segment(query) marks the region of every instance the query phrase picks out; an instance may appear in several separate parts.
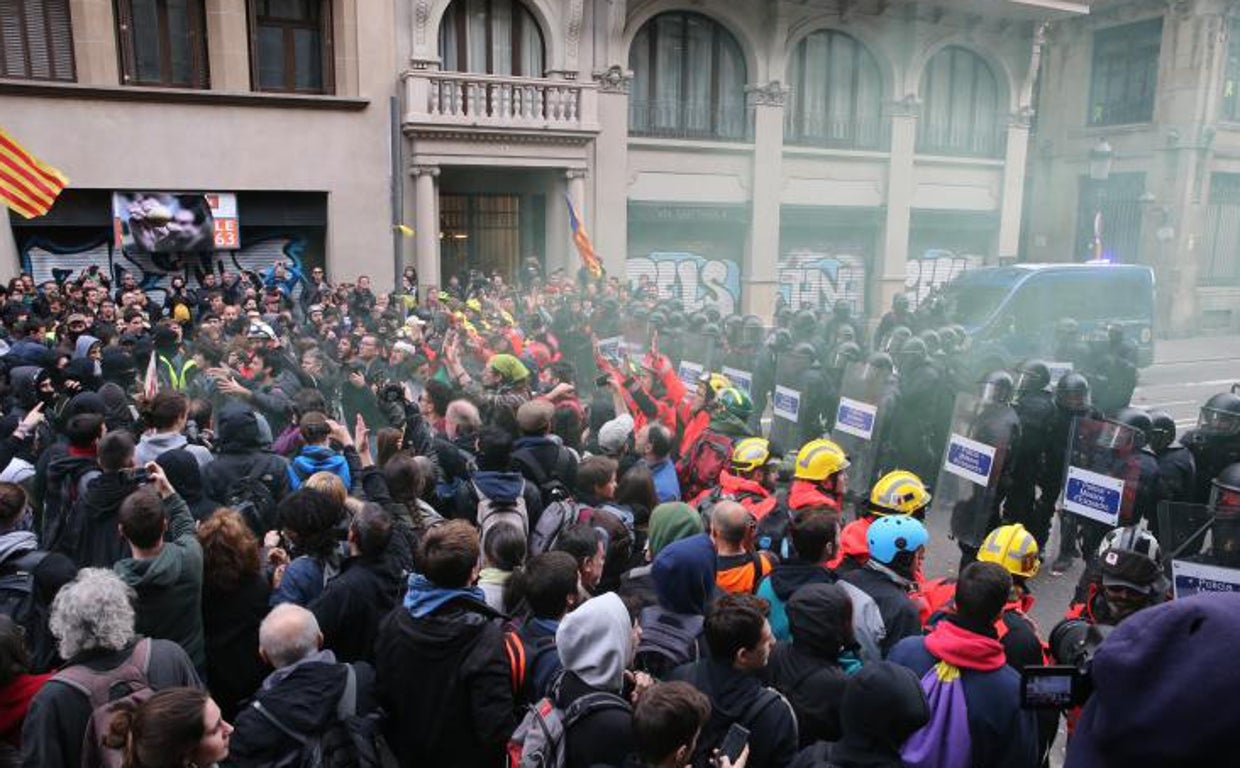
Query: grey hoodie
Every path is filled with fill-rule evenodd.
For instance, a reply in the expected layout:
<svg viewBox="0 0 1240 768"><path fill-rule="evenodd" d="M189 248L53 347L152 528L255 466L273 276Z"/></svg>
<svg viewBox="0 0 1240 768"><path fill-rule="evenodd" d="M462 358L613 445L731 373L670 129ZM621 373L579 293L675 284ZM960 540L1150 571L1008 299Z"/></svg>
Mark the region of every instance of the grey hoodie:
<svg viewBox="0 0 1240 768"><path fill-rule="evenodd" d="M209 449L203 446L188 444L187 438L179 433L147 433L142 436L135 448L135 458L140 466L155 460L165 452L177 449L184 449L193 455L202 469L214 459Z"/></svg>
<svg viewBox="0 0 1240 768"><path fill-rule="evenodd" d="M556 633L556 646L564 668L575 673L585 684L600 690L618 692L623 688L623 674L631 656L632 624L628 611L620 597L613 593L608 593L586 601L561 621Z"/></svg>
<svg viewBox="0 0 1240 768"><path fill-rule="evenodd" d="M73 358L84 358L88 357L89 351L92 346L96 344L102 344L101 340L93 336L83 334L77 338ZM96 374L100 373L97 369Z"/></svg>

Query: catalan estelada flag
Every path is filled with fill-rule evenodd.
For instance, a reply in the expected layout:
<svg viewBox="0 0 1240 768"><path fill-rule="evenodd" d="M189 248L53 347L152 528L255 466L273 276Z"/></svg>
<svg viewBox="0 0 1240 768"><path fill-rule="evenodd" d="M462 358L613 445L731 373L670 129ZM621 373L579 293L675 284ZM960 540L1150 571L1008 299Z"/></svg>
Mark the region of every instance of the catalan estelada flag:
<svg viewBox="0 0 1240 768"><path fill-rule="evenodd" d="M59 194L69 182L61 172L32 155L0 126L0 200L25 218L30 219L46 214Z"/></svg>
<svg viewBox="0 0 1240 768"><path fill-rule="evenodd" d="M591 241L582 221L575 208L571 199L566 194L565 199L568 209L573 240L584 266L593 278L597 279L603 276L604 270L601 260L595 251Z"/></svg>

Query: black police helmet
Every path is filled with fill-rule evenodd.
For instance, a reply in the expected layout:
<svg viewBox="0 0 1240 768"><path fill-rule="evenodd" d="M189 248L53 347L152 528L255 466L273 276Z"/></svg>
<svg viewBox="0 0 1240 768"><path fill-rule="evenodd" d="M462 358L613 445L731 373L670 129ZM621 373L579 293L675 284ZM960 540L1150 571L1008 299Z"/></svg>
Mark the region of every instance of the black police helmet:
<svg viewBox="0 0 1240 768"><path fill-rule="evenodd" d="M1073 371L1062 376L1056 387L1055 394L1055 402L1059 407L1072 412L1084 411L1090 406L1090 386L1088 380L1083 376Z"/></svg>
<svg viewBox="0 0 1240 768"><path fill-rule="evenodd" d="M1031 359L1024 362L1019 366L1016 382L1017 392L1024 393L1042 391L1050 384L1051 378L1049 367L1041 360Z"/></svg>
<svg viewBox="0 0 1240 768"><path fill-rule="evenodd" d="M1005 404L1011 401L1014 389L1014 383L1010 374L1004 370L996 370L987 375L982 382L982 398L984 402L991 403Z"/></svg>
<svg viewBox="0 0 1240 768"><path fill-rule="evenodd" d="M1159 410L1149 411L1151 421L1150 444L1155 451L1161 451L1173 443L1177 434L1177 428L1174 420L1169 413Z"/></svg>
<svg viewBox="0 0 1240 768"><path fill-rule="evenodd" d="M1149 413L1143 409L1131 407L1126 407L1120 409L1115 415L1113 420L1119 423L1127 425L1137 431L1138 435L1137 446L1141 447L1151 442L1151 435L1153 423Z"/></svg>

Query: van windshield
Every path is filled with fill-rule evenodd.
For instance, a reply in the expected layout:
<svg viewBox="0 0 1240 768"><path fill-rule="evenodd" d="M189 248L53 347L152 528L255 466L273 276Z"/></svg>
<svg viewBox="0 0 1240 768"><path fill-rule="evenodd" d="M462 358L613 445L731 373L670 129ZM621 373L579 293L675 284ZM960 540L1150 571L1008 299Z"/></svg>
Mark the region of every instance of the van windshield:
<svg viewBox="0 0 1240 768"><path fill-rule="evenodd" d="M952 321L968 328L974 328L980 325L991 316L1011 290L1014 281L997 282L990 280L985 282L964 280L957 280L945 288L942 297L945 303L946 316Z"/></svg>

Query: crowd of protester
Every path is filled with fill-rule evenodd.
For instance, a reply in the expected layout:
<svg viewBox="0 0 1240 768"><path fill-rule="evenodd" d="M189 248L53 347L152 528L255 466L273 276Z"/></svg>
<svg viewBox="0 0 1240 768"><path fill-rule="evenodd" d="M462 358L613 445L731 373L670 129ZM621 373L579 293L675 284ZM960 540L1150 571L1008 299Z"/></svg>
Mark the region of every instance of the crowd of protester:
<svg viewBox="0 0 1240 768"><path fill-rule="evenodd" d="M75 766L655 766L1035 768L1046 763L1066 721L1069 766L1228 765L1235 716L1220 708L1237 683L1228 651L1240 635L1240 598L1216 593L1172 601L1160 544L1139 516L1099 537L1065 620L1048 635L1028 618L1046 537L1001 510L951 579L924 574L933 479L890 460L860 495L849 491L851 457L827 436L829 419L805 425L791 445L764 437L763 355L780 352L779 325L805 333L804 314L781 309L769 334L760 318L695 317L648 285L528 275L519 287L474 274L418 296L417 274L407 269L401 291L375 294L366 276L346 285L280 262L263 272L209 273L156 290L95 270L38 285L25 274L0 291L0 396L0 765ZM712 369L685 381L675 365L694 331L756 361L748 390ZM1022 672L1054 662L1073 667L1094 695L1034 710L1022 693ZM861 324L839 308L811 318L820 362L863 337ZM891 351L893 382L942 357L889 344L913 316L880 323L875 349ZM629 354L609 354L597 340L624 337ZM1051 397L1049 384L1021 382L1019 392ZM1049 505L1048 488L1031 481L1031 501ZM1218 472L1203 487L1230 487Z"/></svg>

